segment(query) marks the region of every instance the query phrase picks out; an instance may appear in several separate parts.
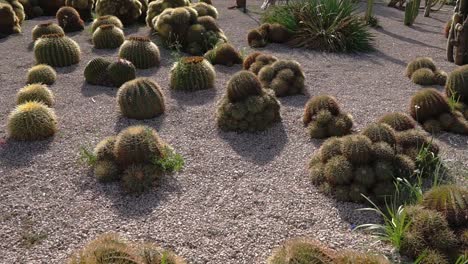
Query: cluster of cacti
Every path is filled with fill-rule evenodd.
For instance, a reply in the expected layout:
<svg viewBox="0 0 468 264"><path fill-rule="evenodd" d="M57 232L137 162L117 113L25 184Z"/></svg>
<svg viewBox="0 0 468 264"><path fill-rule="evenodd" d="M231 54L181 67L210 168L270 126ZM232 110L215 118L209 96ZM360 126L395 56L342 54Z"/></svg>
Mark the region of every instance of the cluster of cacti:
<svg viewBox="0 0 468 264"><path fill-rule="evenodd" d="M137 0L97 0L95 8L96 14L100 16L110 15L118 17L125 25L131 24L137 21L146 11L144 6L141 1Z"/></svg>
<svg viewBox="0 0 468 264"><path fill-rule="evenodd" d="M2 0L0 3L0 35L8 35L21 32L21 24L25 17L24 10L22 10L22 6L19 2L12 0Z"/></svg>
<svg viewBox="0 0 468 264"><path fill-rule="evenodd" d="M249 46L254 48L265 47L269 43L284 43L290 40L292 35L292 32L281 24L275 23L274 24L264 23L259 27L248 32L247 39Z"/></svg>
<svg viewBox="0 0 468 264"><path fill-rule="evenodd" d="M96 49L115 49L121 46L125 39L123 30L116 26L112 24L106 24L99 26L93 34L92 38L93 44Z"/></svg>
<svg viewBox="0 0 468 264"><path fill-rule="evenodd" d="M58 23L63 29L66 32L71 32L80 31L84 29L84 22L81 18L80 15L77 10L72 7L68 6L65 6L60 8L57 12L56 16Z"/></svg>
<svg viewBox="0 0 468 264"><path fill-rule="evenodd" d="M260 82L256 76L251 72L247 71L240 71L234 75L229 81L227 85L227 92L217 105L217 121L218 125L222 130L243 132L246 131L251 132L265 130L274 123L281 121L280 112L280 104L272 90L262 89Z"/></svg>
<svg viewBox="0 0 468 264"><path fill-rule="evenodd" d="M278 97L299 94L303 93L304 89L304 84L305 78L304 74L300 65L297 61L289 60L279 60L270 65L267 65L262 68L258 74L259 79L264 89L272 89Z"/></svg>
<svg viewBox="0 0 468 264"><path fill-rule="evenodd" d="M124 26L118 17L110 15L105 15L107 16L101 16L96 18L93 22L91 28L92 32L94 33L100 26L105 25L111 24L120 29L123 29Z"/></svg>
<svg viewBox="0 0 468 264"><path fill-rule="evenodd" d="M182 57L179 61L175 63L171 70L170 87L175 90L192 91L214 88L215 82L216 73L212 65L207 60L202 57Z"/></svg>
<svg viewBox="0 0 468 264"><path fill-rule="evenodd" d="M448 78L445 90L447 97L452 98L456 101L460 103L468 105L468 66L461 66L456 69L452 72L450 74ZM466 118L468 119L468 114Z"/></svg>
<svg viewBox="0 0 468 264"><path fill-rule="evenodd" d="M24 9L25 15L26 15L26 19L31 19L37 17L42 16L44 12L42 8L39 6L39 2L36 0L19 0Z"/></svg>
<svg viewBox="0 0 468 264"><path fill-rule="evenodd" d="M227 40L223 32L217 24L215 18L208 16L199 16L195 8L183 6L185 7L169 8L165 9L157 18L153 19L153 27L169 47L180 49L193 55L202 55L209 50L219 44L227 41Z"/></svg>
<svg viewBox="0 0 468 264"><path fill-rule="evenodd" d="M85 21L91 21L92 19L92 12L93 4L94 0L65 0L65 5L68 6L72 7L77 10L81 18Z"/></svg>
<svg viewBox="0 0 468 264"><path fill-rule="evenodd" d="M204 57L212 64L214 65L219 64L228 66L232 66L235 64L242 64L243 62L242 58L240 54L231 44L227 43L222 43L205 53Z"/></svg>
<svg viewBox="0 0 468 264"><path fill-rule="evenodd" d="M50 85L52 85L56 80L57 76L56 72L51 66L44 64L40 64L35 66L28 70L27 78L27 82L28 84L39 83Z"/></svg>
<svg viewBox="0 0 468 264"><path fill-rule="evenodd" d="M157 0L149 3L146 18L146 25L153 29L157 18L165 9L172 8L181 7L190 5L190 0Z"/></svg>
<svg viewBox="0 0 468 264"><path fill-rule="evenodd" d="M119 50L119 57L123 59L127 60L133 63L137 69L147 69L153 67L159 66L160 62L160 54L158 46L154 43L147 37L130 37L122 44Z"/></svg>
<svg viewBox="0 0 468 264"><path fill-rule="evenodd" d="M190 6L193 8L197 11L199 17L204 16L209 16L214 18L215 19L219 18L218 17L218 14L217 9L213 6L209 4L202 2L198 2Z"/></svg>
<svg viewBox="0 0 468 264"><path fill-rule="evenodd" d="M243 68L244 70L248 70L252 72L256 75L257 75L264 66L270 65L279 60L275 57L271 55L265 54L258 52L254 52L245 58L243 62Z"/></svg>
<svg viewBox="0 0 468 264"><path fill-rule="evenodd" d="M369 253L364 253L352 251L338 252L329 248L314 240L302 238L300 239L294 239L286 241L284 244L274 250L272 254L267 260L267 264L363 264L367 263L372 264L387 264L391 263L383 256Z"/></svg>
<svg viewBox="0 0 468 264"><path fill-rule="evenodd" d="M350 134L353 124L352 118L349 114L342 112L335 98L327 95L318 95L310 99L306 104L303 117L303 123L307 126L309 133L312 138L324 138L336 136L338 137Z"/></svg>
<svg viewBox="0 0 468 264"><path fill-rule="evenodd" d="M409 63L408 64L406 70L406 76L411 79L413 83L426 86L429 85L440 85L444 86L447 81L447 75L444 71L438 70L432 59L428 57L419 57Z"/></svg>
<svg viewBox="0 0 468 264"><path fill-rule="evenodd" d="M147 126L132 126L123 130L116 136L107 137L98 144L94 149L93 154L95 161L92 165L96 177L102 182L121 181L125 190L131 193L140 193L150 188L157 179L165 172L170 170L159 165L161 161L172 157L174 154L173 150L161 139L155 130Z"/></svg>
<svg viewBox="0 0 468 264"><path fill-rule="evenodd" d="M33 40L36 40L41 37L45 35L54 34L65 34L64 30L58 25L52 22L49 22L45 23L41 23L37 25L33 28L32 33Z"/></svg>
<svg viewBox="0 0 468 264"><path fill-rule="evenodd" d="M62 34L50 34L41 36L35 43L34 48L34 52L37 64L47 64L54 67L63 67L68 66L79 63L81 55L80 47L75 41L67 37Z"/></svg>
<svg viewBox="0 0 468 264"><path fill-rule="evenodd" d="M115 263L126 264L186 264L186 261L172 252L161 248L151 243L131 243L123 239L116 234L103 234L90 242L81 250L76 253L66 263L71 264Z"/></svg>
<svg viewBox="0 0 468 264"><path fill-rule="evenodd" d="M122 59L112 62L104 58L95 58L90 61L85 68L84 72L84 76L87 83L95 85L108 86L115 87L119 87L126 82L132 80L136 78L136 69L134 65L129 61Z"/></svg>
<svg viewBox="0 0 468 264"><path fill-rule="evenodd" d="M387 123L400 124L400 122L388 121L394 117L401 117L393 114L384 118L387 122L374 123L365 128L361 134L349 135L341 138L333 137L324 142L317 154L313 156L309 164L310 175L313 183L319 186L321 191L332 195L337 199L343 201L364 202L364 195L370 197L374 201L383 202L395 192L394 179L397 177L410 180L417 165L417 157L421 148L426 147L436 156L438 155L438 147L427 135L415 129L396 131Z"/></svg>
<svg viewBox="0 0 468 264"><path fill-rule="evenodd" d="M46 85L37 83L33 83L35 84L31 84L24 87L18 91L16 99L17 105L23 104L24 103L33 101L42 103L49 107L52 107L54 103L54 96L52 92L48 89Z"/></svg>
<svg viewBox="0 0 468 264"><path fill-rule="evenodd" d="M412 117L421 124L425 130L431 133L438 133L442 131L448 131L460 134L468 134L468 122L460 112L452 108L449 103L447 98L436 90L431 88L432 89L426 89L416 92L412 98L410 104L410 112Z"/></svg>
<svg viewBox="0 0 468 264"><path fill-rule="evenodd" d="M63 6L65 6L65 0L37 0L39 1L39 5L43 11L43 15L51 16L55 16L55 15L59 9Z"/></svg>
<svg viewBox="0 0 468 264"><path fill-rule="evenodd" d="M449 62L453 62L458 65L463 65L468 63L467 51L468 45L468 24L465 23L468 16L467 1L465 0L458 0L455 7L451 22L450 29L448 34L447 45L447 59Z"/></svg>
<svg viewBox="0 0 468 264"><path fill-rule="evenodd" d="M137 79L126 82L119 89L117 95L117 99L122 115L129 118L138 119L149 119L157 116L161 114L165 111L165 102L163 94L159 85L150 79L146 78L137 78Z"/></svg>

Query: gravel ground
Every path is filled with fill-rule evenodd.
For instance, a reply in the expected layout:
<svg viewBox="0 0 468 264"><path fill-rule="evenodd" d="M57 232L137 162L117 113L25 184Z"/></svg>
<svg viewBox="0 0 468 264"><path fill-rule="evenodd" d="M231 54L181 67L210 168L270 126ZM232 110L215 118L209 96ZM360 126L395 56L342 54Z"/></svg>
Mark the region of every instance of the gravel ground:
<svg viewBox="0 0 468 264"><path fill-rule="evenodd" d="M89 31L69 35L81 45L83 56L79 65L60 69L57 83L50 87L56 96L55 110L59 118L59 132L54 138L46 141L22 143L6 140L5 126L8 113L14 108L16 91L25 85L25 73L34 63L30 33L33 26L46 18L25 21L23 34L0 40L0 81L3 95L0 99L0 248L2 263L63 263L71 253L99 234L109 231L119 232L129 239L152 241L173 249L192 263L264 263L272 249L288 238L299 236L315 238L336 249L374 250L389 254L390 250L366 234L351 231L351 225L372 221L373 216L354 211L360 206L352 203L338 203L320 194L307 178L306 163L322 141L309 139L301 123L303 107L309 96L325 93L337 96L345 111L353 114L358 130L387 112L406 110L411 95L420 88L402 76L407 61L417 56L431 56L442 70L451 71L455 66L445 61L445 40L441 34L444 23L450 16L448 9L437 13L431 18L418 17L413 27L402 26L403 12L376 4L376 13L383 28L375 30L377 52L359 55L329 54L288 48L280 45L270 45L263 50L279 57L297 59L304 67L308 95L282 98L282 123L263 133L251 135L219 132L216 127L214 116L216 101L223 95L227 79L241 68L217 66L217 86L215 90L186 94L168 90L169 71L173 62L169 51L162 49L162 67L138 72L138 76L149 76L161 85L167 100L167 112L161 117L142 122L120 118L115 101L116 89L86 85L82 74L86 63L95 56L116 57L118 51L97 51L92 48ZM157 188L138 197L124 195L117 184L104 185L97 183L87 167L78 162L80 146L93 146L106 136L112 135L130 125L142 123L154 127L166 141L185 157L186 167L182 172L164 178ZM248 30L257 26L258 15L247 16L236 10L226 10L233 1L216 1L220 15L219 24L237 48L247 47L246 36ZM440 135L445 158L459 165L467 162L467 138L448 134ZM127 34L150 34L147 27L125 29ZM259 0L250 3L259 7ZM34 246L27 244L39 240Z"/></svg>

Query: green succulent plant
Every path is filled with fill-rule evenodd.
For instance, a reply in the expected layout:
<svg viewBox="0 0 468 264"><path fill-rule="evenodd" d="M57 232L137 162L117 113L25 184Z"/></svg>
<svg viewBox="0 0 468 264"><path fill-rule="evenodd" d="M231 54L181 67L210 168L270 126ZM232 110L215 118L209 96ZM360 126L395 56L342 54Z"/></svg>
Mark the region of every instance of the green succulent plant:
<svg viewBox="0 0 468 264"><path fill-rule="evenodd" d="M381 117L378 122L387 124L397 131L403 131L411 129L414 129L416 125L415 121L409 116L407 114L398 112L393 112L395 113L389 113Z"/></svg>
<svg viewBox="0 0 468 264"><path fill-rule="evenodd" d="M98 160L94 166L93 169L94 174L97 179L101 182L111 182L120 180L121 177L119 168L115 161L107 159L103 159L105 160Z"/></svg>
<svg viewBox="0 0 468 264"><path fill-rule="evenodd" d="M137 119L147 119L155 117L163 113L165 109L164 97L158 84L147 78L138 78L124 83L119 89L117 95L117 99L121 112L125 117Z"/></svg>
<svg viewBox="0 0 468 264"><path fill-rule="evenodd" d="M447 80L445 90L447 97L456 99L463 103L468 104L468 65L458 67L458 68L451 72Z"/></svg>
<svg viewBox="0 0 468 264"><path fill-rule="evenodd" d="M113 85L113 86L118 87L129 81L134 80L136 77L136 69L134 65L129 61L122 59L118 59L118 60L109 64L106 70L108 76Z"/></svg>
<svg viewBox="0 0 468 264"><path fill-rule="evenodd" d="M367 137L363 135L350 135L342 138L342 152L345 157L354 164L365 164L369 163L372 159L372 141Z"/></svg>
<svg viewBox="0 0 468 264"><path fill-rule="evenodd" d="M92 24L91 29L93 33L102 25L106 25L111 24L120 29L123 29L124 27L122 23L118 17L110 15L106 15L104 16L100 16L95 19Z"/></svg>
<svg viewBox="0 0 468 264"><path fill-rule="evenodd" d="M263 67L258 74L260 80L264 88L273 90L277 96L284 96L298 94L302 93L304 89L304 85L305 77L301 67L297 61L292 61L279 60L270 65Z"/></svg>
<svg viewBox="0 0 468 264"><path fill-rule="evenodd" d="M97 0L95 4L95 10L97 15L100 16L110 15L118 17L123 23L123 24L128 25L136 22L140 17L143 13L144 7L139 0Z"/></svg>
<svg viewBox="0 0 468 264"><path fill-rule="evenodd" d="M0 2L0 35L8 35L18 33L20 33L22 29L21 28L21 24L19 19L15 13L15 12L10 4Z"/></svg>
<svg viewBox="0 0 468 264"><path fill-rule="evenodd" d="M268 36L267 37L269 42L276 43L284 43L290 40L292 35L292 33L289 29L282 25L277 23L274 23L269 26Z"/></svg>
<svg viewBox="0 0 468 264"><path fill-rule="evenodd" d="M175 90L194 91L206 89L214 88L215 82L216 73L213 67L207 60L202 57L185 57L175 63L171 70L171 76L170 87Z"/></svg>
<svg viewBox="0 0 468 264"><path fill-rule="evenodd" d="M235 64L242 64L242 58L240 54L231 44L225 43L221 43L215 47L211 50L206 53L205 53L204 57L214 65L219 64L228 66L232 66Z"/></svg>
<svg viewBox="0 0 468 264"><path fill-rule="evenodd" d="M410 106L410 113L412 117L416 120L421 123L430 119L437 118L443 114L451 111L450 107L446 98L436 90L432 88L428 89L421 90L414 94L411 99Z"/></svg>
<svg viewBox="0 0 468 264"><path fill-rule="evenodd" d="M7 123L8 136L15 140L22 141L27 141L42 140L52 136L56 133L57 127L57 119L53 110L48 107L44 103L32 101L33 102L28 102L18 105L9 115Z"/></svg>
<svg viewBox="0 0 468 264"><path fill-rule="evenodd" d="M262 95L262 88L260 83L258 79L255 75L250 72L246 71L240 71L232 76L227 85L227 97L231 102L235 102L243 100L250 96L258 95Z"/></svg>
<svg viewBox="0 0 468 264"><path fill-rule="evenodd" d="M115 161L114 149L116 140L116 136L109 136L100 141L96 146L93 151L93 155L95 156L97 161L106 160Z"/></svg>
<svg viewBox="0 0 468 264"><path fill-rule="evenodd" d="M431 85L436 84L435 80L435 76L434 72L430 69L426 68L422 68L415 71L414 72L411 77L412 82L416 84L423 85Z"/></svg>
<svg viewBox="0 0 468 264"><path fill-rule="evenodd" d="M155 1L151 1L148 6L148 9L146 17L146 23L149 27L154 29L155 20L165 9L170 8L174 8L178 7L189 6L191 1L187 0L157 0Z"/></svg>
<svg viewBox="0 0 468 264"><path fill-rule="evenodd" d="M49 107L51 107L54 103L54 96L52 92L48 89L46 85L36 83L34 84L28 85L24 87L18 91L16 99L17 105L19 105L28 102L40 102L44 104Z"/></svg>
<svg viewBox="0 0 468 264"><path fill-rule="evenodd" d="M437 68L432 58L426 57L419 57L408 63L406 70L406 77L411 78L414 72L420 69L425 68L426 68L434 72L438 69Z"/></svg>
<svg viewBox="0 0 468 264"><path fill-rule="evenodd" d="M155 167L154 165L149 164L132 164L125 169L122 176L122 184L125 190L129 193L134 193L138 194L143 192L151 188L160 173Z"/></svg>
<svg viewBox="0 0 468 264"><path fill-rule="evenodd" d="M341 113L336 116L334 116L332 120L328 123L327 128L327 132L329 136L339 136L339 137L350 134L353 126L353 120L351 115L345 113Z"/></svg>
<svg viewBox="0 0 468 264"><path fill-rule="evenodd" d="M366 201L363 195L365 196L369 196L369 191L367 187L363 185L355 183L354 183L350 185L350 187L349 196L351 201L357 203L362 203Z"/></svg>
<svg viewBox="0 0 468 264"><path fill-rule="evenodd" d="M36 83L40 83L48 85L51 85L55 83L57 76L56 72L53 68L48 65L44 64L41 64L34 66L28 70L27 79L27 83L30 84Z"/></svg>
<svg viewBox="0 0 468 264"><path fill-rule="evenodd" d="M394 160L392 159L396 156L395 145L391 145L386 142L382 141L371 144L373 145L372 146L372 152L376 159L386 161Z"/></svg>
<svg viewBox="0 0 468 264"><path fill-rule="evenodd" d="M58 25L52 22L47 22L45 23L41 23L35 26L32 30L32 34L33 40L36 40L45 35L54 34L65 34L64 30Z"/></svg>
<svg viewBox="0 0 468 264"><path fill-rule="evenodd" d="M37 0L39 5L43 11L43 14L49 16L55 16L55 15L60 8L65 5L65 0Z"/></svg>
<svg viewBox="0 0 468 264"><path fill-rule="evenodd" d="M395 177L406 178L412 176L416 168L416 165L414 161L409 156L401 154L397 154L399 155L396 155L394 160L392 164L396 170Z"/></svg>
<svg viewBox="0 0 468 264"><path fill-rule="evenodd" d="M393 128L390 126L384 123L373 123L365 128L362 133L364 135L369 138L372 142L376 143L377 142L385 142L389 144L391 146L395 146L396 142L396 134Z"/></svg>
<svg viewBox="0 0 468 264"><path fill-rule="evenodd" d="M444 86L446 85L448 76L446 72L439 70L438 70L434 72L434 83L440 85Z"/></svg>
<svg viewBox="0 0 468 264"><path fill-rule="evenodd" d="M376 180L376 176L372 166L360 166L355 168L354 173L354 182L355 182L367 187L371 187L375 184Z"/></svg>
<svg viewBox="0 0 468 264"><path fill-rule="evenodd" d="M88 62L88 63L85 68L84 72L84 76L87 83L95 85L108 85L109 83L109 78L107 75L107 70L111 63L111 62L106 59L102 58L98 57L100 58L95 58Z"/></svg>
<svg viewBox="0 0 468 264"><path fill-rule="evenodd" d="M121 46L119 52L119 57L123 59L127 60L133 63L137 69L147 69L152 67L159 66L160 62L160 54L158 46L154 43L148 38L144 37L129 37Z"/></svg>
<svg viewBox="0 0 468 264"><path fill-rule="evenodd" d="M256 52L251 54L244 59L243 65L243 69L246 70L252 71L253 73L257 75L264 66L270 65L277 61L278 60L276 57L258 52Z"/></svg>
<svg viewBox="0 0 468 264"><path fill-rule="evenodd" d="M332 251L319 244L318 242L311 240L299 239L288 241L283 245L274 250L272 254L267 261L268 264L312 264L310 263L319 264L330 264L334 263L333 258L334 260L335 255Z"/></svg>
<svg viewBox="0 0 468 264"><path fill-rule="evenodd" d="M339 106L338 103L334 97L326 95L319 95L311 98L307 103L305 107L305 109L303 117L303 122L306 126L308 124L312 121L312 117L321 110L327 110L333 115L338 115L341 111Z"/></svg>
<svg viewBox="0 0 468 264"><path fill-rule="evenodd" d="M191 7L195 9L197 12L199 17L200 16L210 16L216 19L218 18L218 13L217 9L213 6L209 4L202 2L197 2L199 3L192 4Z"/></svg>
<svg viewBox="0 0 468 264"><path fill-rule="evenodd" d="M123 30L117 27L112 24L106 24L99 26L93 34L92 40L95 48L98 49L114 49L119 47L124 42L125 38Z"/></svg>
<svg viewBox="0 0 468 264"><path fill-rule="evenodd" d="M328 160L324 168L324 174L327 180L327 182L333 185L339 185L348 184L352 182L353 178L353 165L345 157L341 155L337 155Z"/></svg>
<svg viewBox="0 0 468 264"><path fill-rule="evenodd" d="M264 35L257 29L251 29L253 30L249 31L247 37L248 45L253 48L258 48L265 47L267 44L267 40L266 40Z"/></svg>
<svg viewBox="0 0 468 264"><path fill-rule="evenodd" d="M334 157L342 154L341 149L341 139L337 137L332 137L325 141L322 145L319 151L321 159L321 161L325 163L330 159Z"/></svg>
<svg viewBox="0 0 468 264"><path fill-rule="evenodd" d="M65 6L60 8L57 12L56 16L58 23L63 29L66 32L71 32L80 31L84 29L84 22L81 18L77 10L72 7L68 6Z"/></svg>
<svg viewBox="0 0 468 264"><path fill-rule="evenodd" d="M73 40L67 37L62 34L51 34L43 36L36 41L34 47L34 52L37 64L47 64L53 67L63 67L68 66L79 63L81 55L81 51L79 45Z"/></svg>

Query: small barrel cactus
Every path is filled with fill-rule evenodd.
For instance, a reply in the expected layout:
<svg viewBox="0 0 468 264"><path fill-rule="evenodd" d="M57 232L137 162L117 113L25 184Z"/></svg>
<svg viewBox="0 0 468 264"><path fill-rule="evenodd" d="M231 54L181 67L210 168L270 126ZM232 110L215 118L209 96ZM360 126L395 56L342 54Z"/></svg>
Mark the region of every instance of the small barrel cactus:
<svg viewBox="0 0 468 264"><path fill-rule="evenodd" d="M337 101L334 97L327 95L319 95L311 98L307 103L305 107L305 109L303 117L303 122L306 126L308 124L312 121L312 117L322 110L326 110L328 111L333 115L338 115L341 111L339 105Z"/></svg>
<svg viewBox="0 0 468 264"><path fill-rule="evenodd" d="M65 5L68 6L75 8L79 13L80 17L85 21L89 21L92 20L92 12L93 4L94 0L65 0Z"/></svg>
<svg viewBox="0 0 468 264"><path fill-rule="evenodd" d="M95 85L108 85L109 79L107 75L107 70L111 63L111 62L103 58L95 58L90 61L86 66L84 72L84 76L87 83Z"/></svg>
<svg viewBox="0 0 468 264"><path fill-rule="evenodd" d="M446 92L447 96L464 103L468 105L468 65L458 67L458 68L451 72L447 80L446 87Z"/></svg>
<svg viewBox="0 0 468 264"><path fill-rule="evenodd" d="M184 57L174 64L171 70L171 76L170 87L176 90L193 91L213 88L215 84L215 79L216 75L215 71L213 67L207 60L202 57Z"/></svg>
<svg viewBox="0 0 468 264"><path fill-rule="evenodd" d="M279 60L275 57L271 55L264 54L257 52L251 54L244 59L243 65L243 69L246 70L252 71L253 73L257 75L264 66L270 65Z"/></svg>
<svg viewBox="0 0 468 264"><path fill-rule="evenodd" d="M416 84L423 85L431 85L435 84L435 75L432 70L431 70L427 68L422 68L415 71L414 72L411 77L412 82Z"/></svg>
<svg viewBox="0 0 468 264"><path fill-rule="evenodd" d="M436 84L440 85L445 86L447 81L448 76L446 72L440 70L436 70L438 71L434 72L434 77L433 79L435 84Z"/></svg>
<svg viewBox="0 0 468 264"><path fill-rule="evenodd" d="M415 129L416 125L415 121L409 116L407 114L398 112L393 112L395 113L389 113L381 117L378 122L387 124L397 131L403 131L411 129Z"/></svg>
<svg viewBox="0 0 468 264"><path fill-rule="evenodd" d="M57 12L56 17L58 21L58 24L62 27L65 32L71 32L80 31L84 29L84 22L81 18L77 10L76 11L73 7L65 6L60 8Z"/></svg>
<svg viewBox="0 0 468 264"><path fill-rule="evenodd" d="M152 1L149 3L147 12L146 17L146 23L150 28L154 29L155 20L165 9L170 8L174 8L178 7L189 6L191 1L187 0L155 0L157 1Z"/></svg>
<svg viewBox="0 0 468 264"><path fill-rule="evenodd" d="M437 118L441 115L445 113L450 112L450 107L446 98L436 90L431 88L432 89L425 89L418 92L412 97L410 105L410 112L412 117L417 121L422 123L430 119Z"/></svg>
<svg viewBox="0 0 468 264"><path fill-rule="evenodd" d="M115 49L121 46L125 39L123 30L117 27L112 24L106 24L98 27L98 28L93 34L92 40L95 48L98 49Z"/></svg>
<svg viewBox="0 0 468 264"><path fill-rule="evenodd" d="M313 264L330 264L334 263L335 253L332 251L321 245L317 242L312 240L298 239L286 242L286 244L273 251L273 254L267 259L267 264Z"/></svg>
<svg viewBox="0 0 468 264"><path fill-rule="evenodd" d="M93 22L91 28L92 28L92 32L94 32L102 25L106 25L111 24L118 28L123 29L124 26L118 17L110 15L104 15L106 16L101 16L96 18Z"/></svg>
<svg viewBox="0 0 468 264"><path fill-rule="evenodd" d="M249 30L247 37L248 45L253 48L259 48L264 47L267 45L266 36L262 35L260 31L258 29L254 29L250 31Z"/></svg>
<svg viewBox="0 0 468 264"><path fill-rule="evenodd" d="M218 13L217 9L213 6L203 2L200 2L193 4L191 7L195 9L200 17L205 16L210 16L216 19L218 18Z"/></svg>
<svg viewBox="0 0 468 264"><path fill-rule="evenodd" d="M372 141L367 137L363 135L351 135L344 138L342 142L342 152L345 157L354 164L365 164L369 163L372 159Z"/></svg>
<svg viewBox="0 0 468 264"><path fill-rule="evenodd" d="M21 31L21 24L12 7L10 4L0 2L0 35L8 35L18 33L22 32Z"/></svg>
<svg viewBox="0 0 468 264"><path fill-rule="evenodd" d="M21 2L17 0L2 0L1 2L5 4L9 4L12 7L13 11L14 12L19 24L21 25L25 19L26 17L26 15L24 11L24 8Z"/></svg>
<svg viewBox="0 0 468 264"><path fill-rule="evenodd" d="M54 111L41 102L31 101L33 102L27 102L19 105L13 110L9 116L7 124L8 136L15 140L24 141L42 140L54 135L57 129L57 120Z"/></svg>
<svg viewBox="0 0 468 264"><path fill-rule="evenodd" d="M271 89L275 92L276 96L284 96L298 94L303 92L304 88L304 83L305 77L301 68L301 67L297 61L289 61L279 60L270 65L263 67L260 71L258 75L263 87L267 89Z"/></svg>
<svg viewBox="0 0 468 264"><path fill-rule="evenodd" d="M261 85L257 77L250 72L246 71L240 71L234 75L229 81L227 87L227 96L230 101L233 102L241 101L245 99L250 96L258 95L262 95L262 90Z"/></svg>
<svg viewBox="0 0 468 264"><path fill-rule="evenodd" d="M149 164L132 164L125 169L122 176L122 184L126 192L140 194L152 187L155 181L161 173L153 165Z"/></svg>
<svg viewBox="0 0 468 264"><path fill-rule="evenodd" d="M18 105L21 104L32 101L39 102L43 103L44 104L49 107L51 107L54 103L54 96L52 92L48 89L46 85L35 83L37 84L34 84L28 85L19 90L17 94L17 100L16 100Z"/></svg>
<svg viewBox="0 0 468 264"><path fill-rule="evenodd" d="M144 37L130 37L124 42L120 48L119 53L119 57L123 59L127 60L133 63L137 69L146 69L160 65L160 54L158 46L154 43L148 38Z"/></svg>
<svg viewBox="0 0 468 264"><path fill-rule="evenodd" d="M154 82L147 78L137 78L137 79L127 82L118 89L117 100L123 115L129 118L140 119L147 119L155 117L163 113L165 109L164 97L159 86Z"/></svg>
<svg viewBox="0 0 468 264"><path fill-rule="evenodd" d="M118 17L123 23L127 25L136 22L143 13L143 6L140 1L136 0L97 0L95 9L97 16L112 15Z"/></svg>
<svg viewBox="0 0 468 264"><path fill-rule="evenodd" d="M414 72L420 69L425 68L429 69L434 73L437 69L434 62L431 58L427 57L419 57L407 64L406 73L407 78L411 78Z"/></svg>
<svg viewBox="0 0 468 264"><path fill-rule="evenodd" d="M67 37L62 34L51 34L43 36L36 41L34 47L34 52L37 64L47 64L53 67L63 67L68 66L79 63L81 54L80 48L78 44L73 40Z"/></svg>
<svg viewBox="0 0 468 264"><path fill-rule="evenodd" d="M276 23L269 25L268 37L267 35L267 37L269 42L276 43L284 43L290 40L292 35L292 34L287 28L280 24Z"/></svg>
<svg viewBox="0 0 468 264"><path fill-rule="evenodd" d="M226 43L223 43L218 45L213 49L205 53L204 57L208 60L214 65L219 64L228 66L232 66L235 64L242 64L242 58L238 51L230 44Z"/></svg>
<svg viewBox="0 0 468 264"><path fill-rule="evenodd" d="M57 76L56 72L51 66L44 64L40 64L35 66L28 70L27 78L27 82L28 84L39 83L50 85L52 85L56 80Z"/></svg>
<svg viewBox="0 0 468 264"><path fill-rule="evenodd" d="M455 227L461 227L468 228L468 189L464 187L455 185L442 185L434 187L424 194L423 199L421 203L425 208L438 211L445 217L449 224Z"/></svg>
<svg viewBox="0 0 468 264"><path fill-rule="evenodd" d="M45 35L52 34L65 34L64 30L58 25L54 23L50 22L46 23L42 23L35 26L32 31L32 35L34 40L36 40L41 37Z"/></svg>
<svg viewBox="0 0 468 264"><path fill-rule="evenodd" d="M113 62L107 67L107 76L108 76L115 87L119 87L125 83L136 78L136 69L134 65L129 61L122 59L117 60L119 61Z"/></svg>

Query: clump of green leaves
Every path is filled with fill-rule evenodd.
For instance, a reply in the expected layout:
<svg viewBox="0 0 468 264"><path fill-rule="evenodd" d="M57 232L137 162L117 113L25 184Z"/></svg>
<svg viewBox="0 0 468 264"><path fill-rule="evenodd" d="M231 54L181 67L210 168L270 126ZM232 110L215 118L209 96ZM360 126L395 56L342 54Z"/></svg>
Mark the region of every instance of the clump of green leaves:
<svg viewBox="0 0 468 264"><path fill-rule="evenodd" d="M96 155L94 154L92 150L91 151L88 147L82 146L81 146L79 150L80 155L79 159L81 163L86 164L92 166L94 166L98 160Z"/></svg>
<svg viewBox="0 0 468 264"><path fill-rule="evenodd" d="M180 171L183 167L185 163L185 162L182 156L174 151L171 147L167 146L165 146L162 151L162 157L158 158L155 158L152 163L160 169L161 171L166 172L176 172Z"/></svg>

